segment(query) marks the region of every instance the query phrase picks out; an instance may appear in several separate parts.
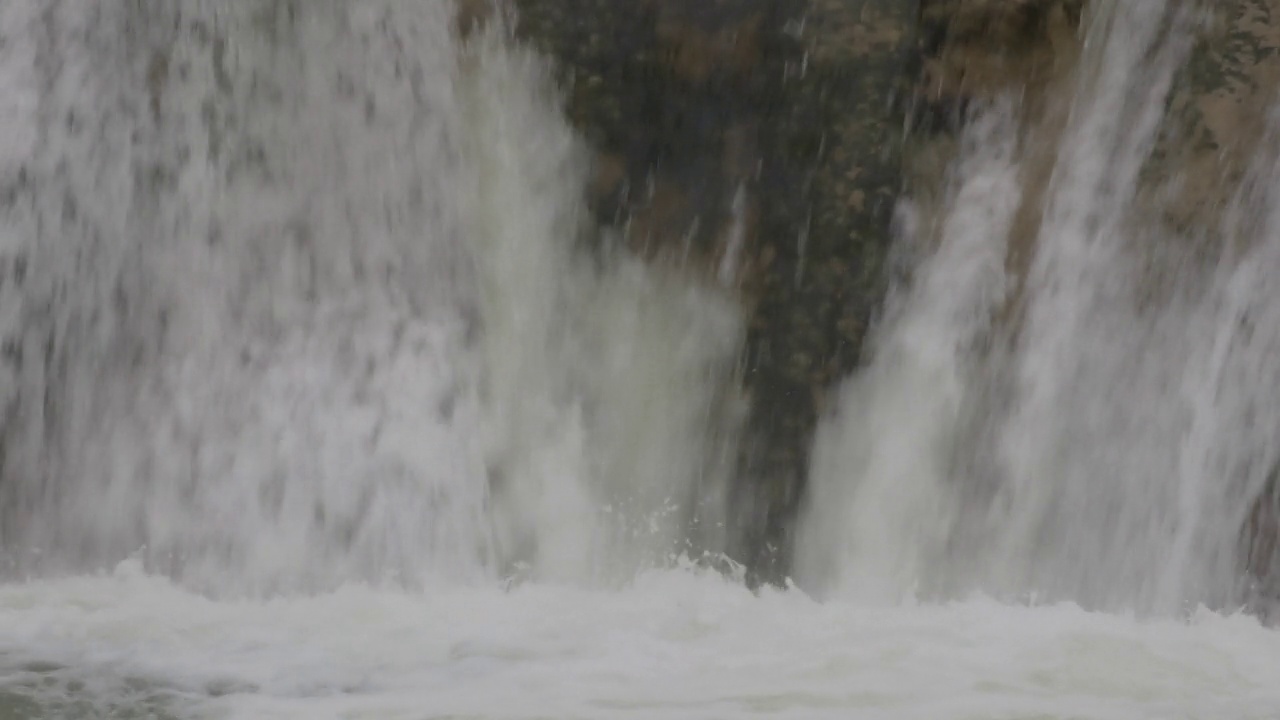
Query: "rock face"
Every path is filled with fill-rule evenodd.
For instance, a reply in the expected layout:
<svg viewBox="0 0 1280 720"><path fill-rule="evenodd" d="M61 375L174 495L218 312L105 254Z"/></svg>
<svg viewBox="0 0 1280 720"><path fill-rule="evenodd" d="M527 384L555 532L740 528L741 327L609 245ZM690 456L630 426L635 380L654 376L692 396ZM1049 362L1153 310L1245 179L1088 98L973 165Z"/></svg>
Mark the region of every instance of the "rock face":
<svg viewBox="0 0 1280 720"><path fill-rule="evenodd" d="M600 222L617 227L634 251L697 272L738 292L750 317L742 380L753 407L733 498L736 540L731 548L760 578L778 580L785 574L789 525L802 490L811 435L828 386L854 368L868 320L880 296L894 200L901 186L902 115L917 7L902 0L516 0L520 34L559 61L568 93L568 114L598 152L590 200Z"/></svg>
<svg viewBox="0 0 1280 720"><path fill-rule="evenodd" d="M1252 154L1263 138L1280 83L1280 3L1276 0L1224 0L1213 4L1189 60L1178 79L1168 113L1172 122L1167 123L1151 167L1167 177L1169 167L1181 171L1167 220L1178 227L1207 226L1220 220L1220 210L1225 207L1249 168Z"/></svg>

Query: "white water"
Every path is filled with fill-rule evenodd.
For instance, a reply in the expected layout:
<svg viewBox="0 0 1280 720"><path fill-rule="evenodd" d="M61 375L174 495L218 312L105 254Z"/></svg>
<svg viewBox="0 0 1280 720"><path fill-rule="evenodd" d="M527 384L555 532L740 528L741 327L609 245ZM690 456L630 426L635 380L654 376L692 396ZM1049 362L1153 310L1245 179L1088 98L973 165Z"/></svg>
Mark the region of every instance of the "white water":
<svg viewBox="0 0 1280 720"><path fill-rule="evenodd" d="M1091 608L1171 614L1205 604L1230 610L1254 599L1240 576L1243 521L1280 457L1280 377L1270 370L1280 333L1280 298L1264 278L1274 277L1280 234L1270 190L1280 156L1267 144L1223 225L1183 237L1155 222L1139 178L1160 129L1174 74L1188 54L1194 27L1188 4L1155 2L1098 4L1090 14L1072 107L1032 245L1033 259L1024 279L1007 274L1006 261L1023 157L1002 108L980 111L969 125L937 248L892 300L867 369L844 387L839 410L817 434L810 504L800 532L799 568L805 584L829 595L889 600L905 597L953 597L976 589L1003 597L1074 601ZM1186 259L1195 245L1212 248L1209 264Z"/></svg>
<svg viewBox="0 0 1280 720"><path fill-rule="evenodd" d="M564 580L624 576L681 549L692 519L713 530L723 464L716 443L732 434L732 419L719 422L723 381L735 358L741 323L730 300L617 254L591 259L580 249L585 152L557 114L547 69L529 53L508 51L496 32L464 51L451 36L452 7L442 3L289 4L263 0L226 6L164 3L124 7L67 3L9 28L14 43L36 43L36 59L14 58L38 84L32 108L42 135L16 134L7 156L24 159L28 180L7 214L7 235L31 265L11 332L26 354L13 387L16 417L6 425L6 533L26 555L11 558L20 567L98 568L137 553L151 567L218 594L319 589L358 579L415 587L520 571Z"/></svg>
<svg viewBox="0 0 1280 720"><path fill-rule="evenodd" d="M97 708L157 708L179 716L225 718L705 718L710 717L857 718L1268 718L1280 702L1273 671L1280 661L1280 641L1248 618L1197 613L1187 621L1136 621L1130 617L1087 613L1074 606L1025 608L978 600L955 605L871 608L832 602L818 605L796 592L750 592L717 576L674 570L648 572L623 591L597 591L550 585L524 586L509 592L459 587L421 595L405 595L353 586L319 597L258 603L210 602L125 566L110 576L0 589L0 627L8 628L0 648L0 704L8 693L38 697L50 716L95 717L74 710L76 700Z"/></svg>
<svg viewBox="0 0 1280 720"><path fill-rule="evenodd" d="M973 436L957 428L984 396L980 356L1005 293L1004 234L1017 200L1013 107L997 108L971 126L941 249L889 315L880 346L889 349L847 393L875 412L825 429L816 458L818 493L835 513L804 528L804 568L823 589L897 604L816 603L799 589L747 591L740 582L671 558L721 546L721 496L739 412L729 382L742 330L735 303L719 289L612 249L588 254L582 195L587 156L559 116L545 64L493 32L464 49L450 33L452 7L432 0L53 3L13 1L0 5L0 200L0 335L15 349L2 365L0 524L7 582L0 586L0 715L27 717L339 718L534 717L1265 717L1279 706L1280 639L1250 618L1197 610L1178 620L1089 613L1072 604L1032 607L982 599L918 606L911 591L956 559L948 536L966 510L948 475L952 452ZM1195 310L1210 329L1221 313L1265 313L1264 270L1234 264ZM1258 353L1224 350L1204 356L1225 378L1248 369L1265 376ZM964 575L1019 589L1025 573L986 571ZM1236 440L1268 446L1264 429Z"/></svg>

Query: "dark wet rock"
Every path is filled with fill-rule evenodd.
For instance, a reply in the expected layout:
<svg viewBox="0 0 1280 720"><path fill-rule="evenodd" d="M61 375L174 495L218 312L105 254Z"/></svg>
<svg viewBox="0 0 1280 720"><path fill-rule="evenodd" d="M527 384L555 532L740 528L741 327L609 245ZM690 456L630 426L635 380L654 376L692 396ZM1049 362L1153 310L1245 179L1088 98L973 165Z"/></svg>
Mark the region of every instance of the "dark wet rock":
<svg viewBox="0 0 1280 720"><path fill-rule="evenodd" d="M856 366L865 329L881 296L893 206L899 190L904 107L918 8L914 0L516 0L520 34L559 61L568 95L568 115L597 151L590 200L599 220L621 228L630 247L648 257L697 272L738 292L750 318L742 380L753 406L733 498L737 540L731 550L760 578L778 580L785 574L789 527L803 489L810 439L829 387Z"/></svg>
<svg viewBox="0 0 1280 720"><path fill-rule="evenodd" d="M883 293L893 211L902 183L903 113L914 44L915 2L818 0L808 3L801 21L788 27L799 46L799 58L790 66L783 108L771 126L770 146L776 158L766 195L775 203L765 215L768 265L762 273L747 351L748 384L755 406L745 458L746 476L756 481L741 490L746 540L743 557L764 578L783 576L790 547L789 532L803 491L813 430L832 386L856 367L867 327Z"/></svg>
<svg viewBox="0 0 1280 720"><path fill-rule="evenodd" d="M520 34L558 61L568 96L567 114L597 152L590 200L599 220L624 229L626 240L636 251L712 272L725 252L726 228L742 217L734 201L754 206L756 164L760 154L761 128L779 97L769 78L780 78L782 53L777 36L766 31L784 21L783 2L752 0L691 3L655 0L620 3L607 0L516 0ZM739 189L753 197L740 200Z"/></svg>
<svg viewBox="0 0 1280 720"><path fill-rule="evenodd" d="M969 101L1013 88L1036 88L1073 56L1077 42L1076 33L1083 11L1083 0L921 0L919 46L920 69L915 97L917 129L954 129Z"/></svg>
<svg viewBox="0 0 1280 720"><path fill-rule="evenodd" d="M737 541L730 550L759 578L778 580L785 576L792 522L804 489L812 433L834 385L858 365L865 334L886 287L891 224L898 195L914 173L930 184L944 175L948 143L969 101L1051 74L1058 62L1052 48L1061 43L1073 46L1080 0L716 0L693 3L682 0L515 0L520 34L559 62L569 117L596 150L590 201L599 221L621 228L630 247L655 261L674 263L731 286L747 308L749 326L742 380L752 408L733 497ZM740 260L726 274L724 261L735 229L741 233Z"/></svg>

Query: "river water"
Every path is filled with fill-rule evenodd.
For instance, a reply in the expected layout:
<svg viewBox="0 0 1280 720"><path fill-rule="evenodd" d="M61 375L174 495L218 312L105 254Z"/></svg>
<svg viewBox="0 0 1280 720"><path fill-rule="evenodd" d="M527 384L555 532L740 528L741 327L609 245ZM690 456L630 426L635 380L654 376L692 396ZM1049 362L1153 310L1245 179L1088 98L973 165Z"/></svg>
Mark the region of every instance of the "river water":
<svg viewBox="0 0 1280 720"><path fill-rule="evenodd" d="M1280 336L1280 307L1265 283L1280 259L1271 137L1222 228L1232 250L1174 280L1156 312L1127 291L1163 231L1134 220L1141 172L1193 23L1174 2L1099 3L1086 28L1085 56L1030 266L1021 282L1004 267L1020 192L1017 102L976 109L965 131L936 243L923 242L911 281L893 290L863 370L846 382L815 443L810 499L799 521L795 585L751 591L727 558L724 507L744 407L733 382L745 322L725 279L640 262L610 237L596 238L582 200L589 154L562 119L547 64L496 29L461 43L448 2L398 0L59 2L12 0L0 6L0 408L0 563L0 717L327 718L867 717L872 718L1266 718L1280 710L1280 637L1241 608L1257 607L1234 562L1240 522L1280 456L1280 380L1266 362ZM1013 297L1023 309L1016 324L996 320Z"/></svg>

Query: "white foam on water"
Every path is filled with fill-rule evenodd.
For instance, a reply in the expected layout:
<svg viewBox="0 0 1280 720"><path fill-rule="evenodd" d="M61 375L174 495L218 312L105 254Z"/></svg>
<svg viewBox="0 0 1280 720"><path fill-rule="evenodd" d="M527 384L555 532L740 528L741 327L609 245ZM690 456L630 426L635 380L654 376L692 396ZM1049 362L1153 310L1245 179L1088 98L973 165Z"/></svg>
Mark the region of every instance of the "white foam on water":
<svg viewBox="0 0 1280 720"><path fill-rule="evenodd" d="M623 590L596 590L541 584L510 589L455 587L419 596L350 585L332 594L264 602L214 602L139 572L135 563L108 575L3 587L0 598L0 707L29 699L49 714L75 718L75 699L100 709L158 708L172 717L229 718L689 718L759 716L787 718L1158 718L1265 718L1280 704L1274 669L1280 665L1280 635L1262 630L1252 618L1199 612L1183 622L1089 613L1071 605L1030 608L977 599L945 605L871 608L835 602L817 604L799 592L766 590L757 595L716 575L685 569L645 572Z"/></svg>

